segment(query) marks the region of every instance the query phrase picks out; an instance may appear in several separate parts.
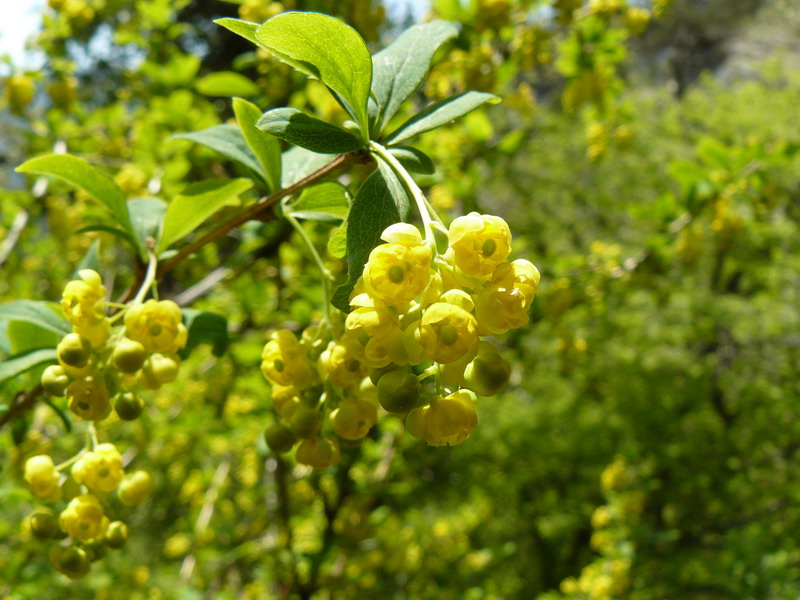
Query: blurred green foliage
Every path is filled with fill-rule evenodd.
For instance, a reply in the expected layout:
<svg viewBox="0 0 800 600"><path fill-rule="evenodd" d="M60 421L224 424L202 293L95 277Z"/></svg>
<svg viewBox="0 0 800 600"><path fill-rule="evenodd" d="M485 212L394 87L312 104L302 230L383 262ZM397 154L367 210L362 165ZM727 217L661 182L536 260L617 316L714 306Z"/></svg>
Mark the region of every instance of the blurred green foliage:
<svg viewBox="0 0 800 600"><path fill-rule="evenodd" d="M40 451L67 456L82 444L45 403L3 427L1 437L0 593L7 598L341 598L657 600L792 599L800 596L800 473L795 466L800 437L800 246L798 226L800 74L774 58L752 81L680 80L680 94L636 74L648 67L630 59L631 37L645 32L648 18L622 2L476 0L466 3L436 0L434 15L461 23L461 35L432 73L419 104L471 88L503 94L507 101L423 140L438 169L426 182L436 208L502 214L513 226L516 250L539 266L543 277L530 326L503 340L515 367L508 391L479 405L480 426L468 442L455 448L430 448L406 436L401 423L387 418L362 446L344 447L340 466L318 474L269 454L260 434L272 418L267 386L258 369L265 332L275 325L300 329L320 315L322 295L309 260L282 224L251 222L175 270L161 285L162 296L190 300L193 308L226 314L234 340L224 358L199 345L173 387L150 395L144 419L114 425L127 461L156 475L156 490L148 503L124 516L132 532L127 548L77 583L57 574L23 525L34 504L20 477L25 458ZM37 45L47 53L44 70L5 81L2 150L11 167L38 153L67 150L107 170L129 196L175 196L199 178L248 175L215 153L169 136L218 124L232 116L228 95L246 95L263 110L288 103L330 120L340 109L316 82L306 83L286 66L209 26L211 17L238 16L259 22L286 8L330 10L323 2L240 3L50 0ZM0 171L0 299L54 299L97 239L99 260L117 294L134 278L135 260L105 233L76 233L99 218L95 205L55 183L25 182L7 170ZM372 42L397 32L376 2L336 2L336 13ZM39 377L36 370L0 388L0 414ZM682 15L666 8L657 27L674 28ZM0 347L8 356L10 332L2 331ZM329 256L330 267L342 271L344 262ZM646 33L641 48L658 46ZM322 242L329 229L313 230Z"/></svg>

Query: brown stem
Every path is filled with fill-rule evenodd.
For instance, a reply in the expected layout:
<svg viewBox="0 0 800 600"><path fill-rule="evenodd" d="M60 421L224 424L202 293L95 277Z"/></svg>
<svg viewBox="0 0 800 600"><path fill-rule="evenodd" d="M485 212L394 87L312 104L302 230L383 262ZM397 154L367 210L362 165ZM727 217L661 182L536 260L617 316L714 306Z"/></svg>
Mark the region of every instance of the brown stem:
<svg viewBox="0 0 800 600"><path fill-rule="evenodd" d="M40 384L31 390L23 394L19 394L17 397L23 396L19 402L14 403L4 414L0 416L0 429L7 423L14 419L34 406L37 400L42 394L44 391L42 385Z"/></svg>
<svg viewBox="0 0 800 600"><path fill-rule="evenodd" d="M183 249L173 257L159 265L157 272L157 278L161 278L166 273L182 262L190 255L209 243L213 242L225 235L230 231L250 220L257 218L282 199L330 175L336 171L355 161L352 153L338 156L333 160L304 178L261 199L254 204L249 206Z"/></svg>

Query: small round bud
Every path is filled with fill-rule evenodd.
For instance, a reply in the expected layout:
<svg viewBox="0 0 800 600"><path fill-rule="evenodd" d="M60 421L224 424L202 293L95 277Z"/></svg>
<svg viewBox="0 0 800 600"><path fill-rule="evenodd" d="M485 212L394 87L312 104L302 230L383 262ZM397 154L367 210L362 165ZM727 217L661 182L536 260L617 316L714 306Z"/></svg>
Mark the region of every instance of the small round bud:
<svg viewBox="0 0 800 600"><path fill-rule="evenodd" d="M374 369L370 372L369 377L373 385L377 386L378 383L382 376L392 371L396 370L396 365L390 364L385 367Z"/></svg>
<svg viewBox="0 0 800 600"><path fill-rule="evenodd" d="M483 396L493 396L499 393L505 387L509 380L511 369L509 364L496 350L479 355L467 366L464 373L466 386L477 394Z"/></svg>
<svg viewBox="0 0 800 600"><path fill-rule="evenodd" d="M76 333L70 333L65 336L57 346L57 356L60 362L71 367L82 368L88 364L91 351L91 345L89 341L82 336Z"/></svg>
<svg viewBox="0 0 800 600"><path fill-rule="evenodd" d="M83 547L86 551L91 562L95 562L103 558L107 553L107 547L103 538L98 538L85 543L84 543Z"/></svg>
<svg viewBox="0 0 800 600"><path fill-rule="evenodd" d="M124 392L119 394L115 398L114 409L120 419L127 421L131 421L140 417L144 408L144 401L137 395L131 392Z"/></svg>
<svg viewBox="0 0 800 600"><path fill-rule="evenodd" d="M80 547L72 546L65 548L61 546L54 546L51 551L50 555L51 561L55 568L72 579L77 579L86 575L89 571L91 567L91 561L86 551Z"/></svg>
<svg viewBox="0 0 800 600"><path fill-rule="evenodd" d="M61 533L56 516L49 512L41 511L36 511L31 515L29 520L31 531L36 538L41 539L49 539L56 538Z"/></svg>
<svg viewBox="0 0 800 600"><path fill-rule="evenodd" d="M264 434L264 438L267 445L271 451L278 453L283 453L289 451L293 447L296 440L296 436L290 428L280 423L273 423L266 428Z"/></svg>
<svg viewBox="0 0 800 600"><path fill-rule="evenodd" d="M420 396L421 384L415 375L409 371L395 370L383 375L378 382L377 389L379 403L388 413L405 413L414 408Z"/></svg>
<svg viewBox="0 0 800 600"><path fill-rule="evenodd" d="M318 470L325 469L339 462L340 458L340 452L338 442L332 438L316 438L305 439L301 441L297 448L295 456L296 460L300 463L308 465Z"/></svg>
<svg viewBox="0 0 800 600"><path fill-rule="evenodd" d="M125 476L120 484L117 492L119 499L124 505L131 506L141 504L151 492L153 488L153 480L151 475L147 471L139 470Z"/></svg>
<svg viewBox="0 0 800 600"><path fill-rule="evenodd" d="M51 457L47 455L37 455L27 459L24 470L24 478L29 485L32 492L37 498L44 499L48 498L58 490L59 474Z"/></svg>
<svg viewBox="0 0 800 600"><path fill-rule="evenodd" d="M330 417L334 430L342 439L357 440L364 438L375 423L377 418L376 408L372 403L356 398L343 400L338 407L330 413Z"/></svg>
<svg viewBox="0 0 800 600"><path fill-rule="evenodd" d="M66 388L69 385L70 379L61 365L51 365L46 368L42 375L41 382L43 388L48 395L55 397L61 397L65 395Z"/></svg>
<svg viewBox="0 0 800 600"><path fill-rule="evenodd" d="M128 537L128 529L126 524L121 521L114 521L109 524L105 536L105 541L108 546L113 549L118 549L122 547L126 544Z"/></svg>
<svg viewBox="0 0 800 600"><path fill-rule="evenodd" d="M112 361L116 368L125 373L134 373L141 369L147 357L147 351L142 343L124 338L115 346L112 356Z"/></svg>
<svg viewBox="0 0 800 600"><path fill-rule="evenodd" d="M290 423L291 428L298 437L305 439L310 438L315 436L319 428L320 422L320 415L318 410L304 406L299 406L291 416Z"/></svg>
<svg viewBox="0 0 800 600"><path fill-rule="evenodd" d="M411 436L417 439L421 439L424 435L425 431L425 419L430 407L429 405L425 405L413 409L407 414L405 422L406 429Z"/></svg>
<svg viewBox="0 0 800 600"><path fill-rule="evenodd" d="M180 358L175 354L167 354L153 353L145 362L142 368L145 373L160 384L165 384L174 381L178 373L180 362Z"/></svg>

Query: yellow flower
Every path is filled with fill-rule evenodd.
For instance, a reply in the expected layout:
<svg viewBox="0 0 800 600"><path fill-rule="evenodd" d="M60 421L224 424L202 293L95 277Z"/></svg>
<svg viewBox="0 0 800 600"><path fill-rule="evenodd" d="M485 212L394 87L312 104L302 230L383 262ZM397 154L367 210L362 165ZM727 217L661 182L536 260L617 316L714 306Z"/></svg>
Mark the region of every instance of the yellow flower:
<svg viewBox="0 0 800 600"><path fill-rule="evenodd" d="M432 272L430 268L431 256L431 248L423 244L419 231L413 225L398 223L384 230L382 238L390 242L378 246L372 250L362 276L365 289L369 295L391 306L398 306L409 302L425 290Z"/></svg>
<svg viewBox="0 0 800 600"><path fill-rule="evenodd" d="M104 511L98 499L93 494L84 494L74 498L60 515L59 522L62 529L74 539L84 541L102 536L109 519L104 519Z"/></svg>
<svg viewBox="0 0 800 600"><path fill-rule="evenodd" d="M456 218L451 224L449 231L449 245L452 250L454 264L468 275L483 277L492 273L496 266L504 261L510 253L511 235L508 225L502 218L490 215L480 215L476 212L472 212L467 215Z"/></svg>
<svg viewBox="0 0 800 600"><path fill-rule="evenodd" d="M159 301L151 299L143 303L131 307L127 310L124 320L128 338L140 342L150 352L176 352L185 346L187 340L188 332L182 322L182 317L180 309L177 304L169 300Z"/></svg>
<svg viewBox="0 0 800 600"><path fill-rule="evenodd" d="M77 461L72 469L72 475L76 482L85 484L92 492L109 492L115 490L124 476L121 455L113 444L108 443L98 445L95 450L86 454Z"/></svg>
<svg viewBox="0 0 800 600"><path fill-rule="evenodd" d="M111 405L107 388L103 381L90 376L83 379L74 381L67 387L66 392L69 402L68 406L71 411L81 418L88 421L99 421L105 419L111 413Z"/></svg>
<svg viewBox="0 0 800 600"><path fill-rule="evenodd" d="M300 442L295 455L297 462L311 466L316 469L320 470L325 469L338 463L340 459L339 443L333 438L326 438L314 437L316 438L305 439Z"/></svg>
<svg viewBox="0 0 800 600"><path fill-rule="evenodd" d="M144 501L151 492L153 488L153 480L151 475L147 471L139 470L125 476L120 484L117 492L119 500L126 506L132 506L140 504Z"/></svg>
<svg viewBox="0 0 800 600"><path fill-rule="evenodd" d="M62 295L61 305L64 315L73 325L81 327L88 327L97 325L106 318L104 300L106 296L106 289L103 285L99 274L89 269L83 269L78 274L81 279L71 281L66 285Z"/></svg>
<svg viewBox="0 0 800 600"><path fill-rule="evenodd" d="M285 329L281 329L272 333L262 352L261 370L266 379L273 384L284 386L295 386L302 389L312 382L312 368L307 358L305 349L302 347L294 333Z"/></svg>
<svg viewBox="0 0 800 600"><path fill-rule="evenodd" d="M509 263L504 263L497 267L490 281L476 296L476 315L483 335L504 333L510 329L521 327L528 322L528 310L535 296L540 278L540 274L534 265L522 258Z"/></svg>
<svg viewBox="0 0 800 600"><path fill-rule="evenodd" d="M476 319L473 315L462 307L455 304L440 301L433 304L426 309L422 317L420 328L420 343L425 352L436 362L445 363L456 361L472 349L478 340Z"/></svg>
<svg viewBox="0 0 800 600"><path fill-rule="evenodd" d="M364 365L354 357L350 353L345 345L332 341L324 352L320 356L319 362L322 377L327 374L334 385L344 388L359 381L364 377L365 373Z"/></svg>
<svg viewBox="0 0 800 600"><path fill-rule="evenodd" d="M24 477L34 495L38 498L42 499L50 497L58 489L59 473L56 471L54 463L51 457L46 455L38 455L30 458L26 461L24 472Z"/></svg>
<svg viewBox="0 0 800 600"><path fill-rule="evenodd" d="M474 407L475 395L468 390L460 390L448 396L434 400L424 415L424 438L428 444L433 446L456 445L461 443L469 437L477 425L477 414Z"/></svg>
<svg viewBox="0 0 800 600"><path fill-rule="evenodd" d="M365 294L361 294L353 299L351 305L357 306L347 317L345 324L346 331L342 341L352 356L370 367L381 368L392 362L403 365L407 360L403 343L403 334L396 312L375 302Z"/></svg>
<svg viewBox="0 0 800 600"><path fill-rule="evenodd" d="M367 401L355 398L342 401L337 408L331 412L330 417L335 433L341 437L348 440L357 440L365 437L377 419L377 412L375 406Z"/></svg>

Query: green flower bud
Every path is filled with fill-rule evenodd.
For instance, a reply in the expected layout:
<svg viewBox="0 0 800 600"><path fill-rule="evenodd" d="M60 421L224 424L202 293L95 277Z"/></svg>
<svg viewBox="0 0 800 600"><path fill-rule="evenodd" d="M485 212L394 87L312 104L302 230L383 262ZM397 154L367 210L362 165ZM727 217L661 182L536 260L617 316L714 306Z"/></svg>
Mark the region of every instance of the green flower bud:
<svg viewBox="0 0 800 600"><path fill-rule="evenodd" d="M290 428L280 423L273 423L266 428L264 434L264 438L267 445L271 451L278 453L283 453L289 451L293 447L296 440L296 436Z"/></svg>
<svg viewBox="0 0 800 600"><path fill-rule="evenodd" d="M87 555L91 562L95 562L103 558L107 553L107 547L104 540L101 537L84 543L83 547L86 551Z"/></svg>
<svg viewBox="0 0 800 600"><path fill-rule="evenodd" d="M126 524L121 521L113 521L108 526L105 536L105 541L108 546L113 549L118 549L122 547L126 544L128 537L128 529Z"/></svg>
<svg viewBox="0 0 800 600"><path fill-rule="evenodd" d="M52 539L58 537L59 534L62 533L58 524L58 520L56 516L49 512L41 511L35 511L30 517L30 529L34 536L39 539Z"/></svg>
<svg viewBox="0 0 800 600"><path fill-rule="evenodd" d="M395 370L382 376L378 382L377 389L379 403L389 413L406 413L414 407L419 399L421 388L421 384L415 375L409 371Z"/></svg>
<svg viewBox="0 0 800 600"><path fill-rule="evenodd" d="M42 375L41 381L43 388L48 395L55 397L61 397L65 395L66 388L69 384L70 380L66 373L61 365L51 365L46 368Z"/></svg>
<svg viewBox="0 0 800 600"><path fill-rule="evenodd" d="M70 333L65 336L57 346L57 357L60 362L71 367L82 368L88 364L91 352L91 345L89 341L79 334L75 333Z"/></svg>
<svg viewBox="0 0 800 600"><path fill-rule="evenodd" d="M478 355L466 368L464 374L466 386L480 396L493 396L499 393L508 383L511 369L509 363L496 351Z"/></svg>
<svg viewBox="0 0 800 600"><path fill-rule="evenodd" d="M130 421L137 419L142 414L144 407L144 402L139 396L131 392L125 392L118 394L115 398L114 409L121 420Z"/></svg>
<svg viewBox="0 0 800 600"><path fill-rule="evenodd" d="M395 364L390 364L386 366L381 368L373 369L369 375L371 381L376 387L382 376L397 369Z"/></svg>
<svg viewBox="0 0 800 600"><path fill-rule="evenodd" d="M87 552L83 549L76 546L72 546L65 548L61 546L54 546L51 551L50 556L51 561L55 568L72 579L77 579L86 575L89 571L91 567L91 562Z"/></svg>
<svg viewBox="0 0 800 600"><path fill-rule="evenodd" d="M140 504L144 501L153 489L153 480L151 475L147 471L140 470L126 475L117 490L117 494L120 501L127 506L132 506Z"/></svg>
<svg viewBox="0 0 800 600"><path fill-rule="evenodd" d="M165 384L174 381L177 376L180 363L180 358L175 354L166 354L154 353L146 360L142 369L145 374L156 381L160 384Z"/></svg>
<svg viewBox="0 0 800 600"><path fill-rule="evenodd" d="M293 413L290 420L290 427L298 437L305 439L311 438L315 436L320 426L320 414L318 410L304 406L300 406Z"/></svg>
<svg viewBox="0 0 800 600"><path fill-rule="evenodd" d="M116 368L125 373L134 373L142 368L147 357L147 351L142 343L124 338L115 346L112 356L112 361Z"/></svg>

